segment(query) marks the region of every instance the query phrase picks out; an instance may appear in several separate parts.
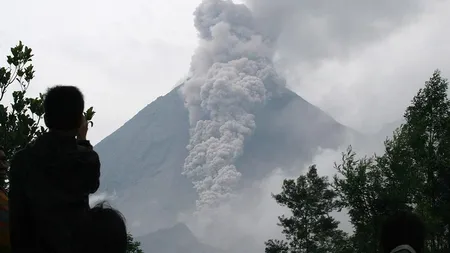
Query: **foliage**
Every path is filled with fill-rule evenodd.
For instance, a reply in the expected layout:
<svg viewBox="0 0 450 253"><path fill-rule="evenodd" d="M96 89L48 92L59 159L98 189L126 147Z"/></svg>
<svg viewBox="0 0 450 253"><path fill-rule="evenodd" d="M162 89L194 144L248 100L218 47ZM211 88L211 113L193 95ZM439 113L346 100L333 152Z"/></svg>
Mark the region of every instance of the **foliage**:
<svg viewBox="0 0 450 253"><path fill-rule="evenodd" d="M430 237L427 246L428 252L449 252L449 223L450 219L448 211L450 200L449 196L450 172L450 103L447 97L448 84L446 79L442 78L438 69L412 100L412 104L406 109L404 116L406 122L395 131L393 137L385 142L385 153L381 156L374 156L369 158L355 159L355 153L344 154L342 164L338 165L334 184L342 200L342 206L349 210L349 215L354 228L354 247L362 252L378 252L377 245L380 224L383 218L394 211L407 209L418 213L427 224Z"/></svg>
<svg viewBox="0 0 450 253"><path fill-rule="evenodd" d="M87 123L91 125L91 127L93 126L93 122L92 119L96 112L94 110L93 112L93 107L90 107L85 113L84 111L84 116L87 122Z"/></svg>
<svg viewBox="0 0 450 253"><path fill-rule="evenodd" d="M345 233L338 229L338 222L329 214L336 209L336 192L331 188L327 178L318 176L316 167L312 165L306 175L302 175L295 180L285 180L283 184L281 193L273 196L279 205L288 207L292 211L292 216L288 217L283 215L279 217L279 225L284 228L282 233L286 236L286 241L276 240L270 240L266 242L266 253L296 252L300 253L307 252L337 252L338 249L341 250L347 249L346 241L347 237Z"/></svg>
<svg viewBox="0 0 450 253"><path fill-rule="evenodd" d="M399 130L399 139L396 143L392 143L386 154L394 152L403 153L403 157L399 155L393 165L403 165L402 170L406 177L401 178L405 184L409 184L405 189L405 194L412 200L411 204L427 223L430 237L427 246L429 252L448 252L450 248L450 235L449 231L450 219L448 210L450 202L449 196L450 172L450 102L448 98L448 81L442 77L437 69L426 83L425 87L419 91L412 101L412 105L407 108L404 115L406 122Z"/></svg>
<svg viewBox="0 0 450 253"><path fill-rule="evenodd" d="M356 155L350 147L347 152L343 155L342 164L335 166L338 173L334 178L334 186L339 196L339 207L347 209L352 224L355 231L353 243L358 252L377 252L372 250L377 248L377 240L378 230L376 225L376 221L380 214L381 210L379 210L381 197L383 194L382 186L383 182L380 172L377 167L375 159L371 158L365 158L358 160L355 157ZM366 235L363 241L359 238L361 234Z"/></svg>
<svg viewBox="0 0 450 253"><path fill-rule="evenodd" d="M402 210L410 210L420 215L426 224L429 235L426 245L425 252L450 252L450 180L450 102L448 98L448 81L442 77L437 69L413 99L411 105L407 107L404 116L406 122L395 131L392 138L386 140L384 154L380 156L374 155L369 157L357 158L351 147L343 154L341 162L335 165L336 171L332 184L332 188L336 195L335 207L347 210L353 229L353 233L348 241L351 245L343 249L329 252L344 252L351 249L355 252L374 253L380 252L378 241L381 223L385 217L395 211ZM269 241L266 248L266 252L308 252L312 253L323 252L319 250L320 246L309 247L306 251L293 250L292 245L283 241ZM292 226L299 231L306 226L310 226L309 221L296 219L296 223L280 223L285 228L284 233L294 231ZM304 239L315 234L309 231L302 235ZM297 203L303 203L306 197L297 197ZM318 193L310 193L308 198L315 198ZM315 202L328 201L322 195L322 199ZM282 188L285 193L286 181ZM317 215L322 213L319 212L307 215ZM323 246L323 241L315 241Z"/></svg>
<svg viewBox="0 0 450 253"><path fill-rule="evenodd" d="M143 252L140 247L141 243L137 241L134 241L134 240L131 234L127 234L127 253L143 253Z"/></svg>
<svg viewBox="0 0 450 253"><path fill-rule="evenodd" d="M35 98L26 97L26 93L29 87L31 81L34 77L34 68L31 63L33 56L32 49L20 43L11 49L11 55L7 55L7 61L8 67L0 67L0 102L3 102L0 105L0 144L9 158L17 151L23 148L34 139L46 131L40 123L44 113L42 104L43 98L42 94ZM12 92L12 102L8 108L3 101L8 90L12 85L17 85L21 88ZM0 187L6 187L5 182L0 182Z"/></svg>
<svg viewBox="0 0 450 253"><path fill-rule="evenodd" d="M2 101L7 93L8 89L11 85L18 84L21 89L12 91L12 103L9 107L4 105L4 103L0 104L0 131L1 141L0 145L4 147L6 153L10 156L21 149L36 137L46 130L39 124L42 118L44 113L42 105L43 94L36 98L32 98L26 97L26 93L31 81L34 76L34 69L31 63L33 55L31 50L20 42L17 46L11 49L11 55L7 56L8 67L0 67L0 101Z"/></svg>

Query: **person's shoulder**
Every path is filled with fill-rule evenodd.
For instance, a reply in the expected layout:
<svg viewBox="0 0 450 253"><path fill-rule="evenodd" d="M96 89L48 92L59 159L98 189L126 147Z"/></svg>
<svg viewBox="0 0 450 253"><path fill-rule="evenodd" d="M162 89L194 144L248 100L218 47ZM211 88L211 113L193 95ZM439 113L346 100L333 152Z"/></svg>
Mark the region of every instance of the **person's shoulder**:
<svg viewBox="0 0 450 253"><path fill-rule="evenodd" d="M77 145L79 149L84 150L92 150L93 148L93 147L90 142L89 140L77 140Z"/></svg>
<svg viewBox="0 0 450 253"><path fill-rule="evenodd" d="M13 157L13 161L15 160L22 159L31 155L33 147L34 147L34 143L30 143L30 144L21 149L15 153Z"/></svg>
<svg viewBox="0 0 450 253"><path fill-rule="evenodd" d="M98 156L97 152L94 150L92 144L87 140L78 140L77 143L77 151L80 153L89 154L89 156Z"/></svg>
<svg viewBox="0 0 450 253"><path fill-rule="evenodd" d="M32 161L34 161L34 150L33 152L34 147L34 143L30 143L30 144L26 146L15 153L11 160L11 164L10 168L11 170L15 170L16 167L22 167L26 164L30 162L33 163Z"/></svg>
<svg viewBox="0 0 450 253"><path fill-rule="evenodd" d="M19 161L23 160L24 158L28 153L27 149L29 148L25 148L23 149L22 149L16 152L12 158L12 165L13 165Z"/></svg>

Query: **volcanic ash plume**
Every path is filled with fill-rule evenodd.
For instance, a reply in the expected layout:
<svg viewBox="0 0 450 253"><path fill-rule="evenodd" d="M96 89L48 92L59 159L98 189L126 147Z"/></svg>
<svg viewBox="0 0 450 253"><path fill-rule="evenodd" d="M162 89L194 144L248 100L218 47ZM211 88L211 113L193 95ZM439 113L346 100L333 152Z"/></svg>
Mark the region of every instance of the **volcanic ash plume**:
<svg viewBox="0 0 450 253"><path fill-rule="evenodd" d="M239 180L241 174L236 168L234 164L243 153L245 138L253 133L255 128L254 110L263 105L270 94L271 86L278 86L284 84L283 80L277 76L270 60L272 56L272 41L268 41L254 29L252 13L246 6L234 4L230 1L214 0L204 0L195 12L195 24L200 36L200 45L192 59L191 68L191 78L183 85L182 92L189 112L191 127L191 138L188 146L189 154L185 161L183 173L193 180L194 186L198 193L197 209L212 208L227 199L232 195L233 188Z"/></svg>

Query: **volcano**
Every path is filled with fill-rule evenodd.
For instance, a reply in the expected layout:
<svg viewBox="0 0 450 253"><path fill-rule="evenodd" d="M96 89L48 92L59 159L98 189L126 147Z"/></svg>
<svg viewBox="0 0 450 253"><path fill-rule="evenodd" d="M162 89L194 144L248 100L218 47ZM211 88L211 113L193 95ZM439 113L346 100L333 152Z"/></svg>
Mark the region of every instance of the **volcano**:
<svg viewBox="0 0 450 253"><path fill-rule="evenodd" d="M185 224L180 223L170 228L162 229L157 231L136 239L141 242L141 247L144 252L173 253L181 252L186 253L224 253L224 252L202 243L198 241L194 235Z"/></svg>
<svg viewBox="0 0 450 253"><path fill-rule="evenodd" d="M198 196L192 185L192 181L182 175L183 165L188 152L186 148L189 142L189 116L178 87L166 95L158 98L143 109L116 131L96 145L95 149L100 155L102 166L101 187L100 191L114 194L113 204L123 212L133 233L142 235L175 225L180 212L193 209ZM337 149L353 131L339 123L320 109L314 106L287 88L281 88L277 95L272 97L255 114L256 128L253 135L246 139L244 152L235 165L243 175L236 190L261 179L277 168L281 168L287 172L309 164L318 148Z"/></svg>

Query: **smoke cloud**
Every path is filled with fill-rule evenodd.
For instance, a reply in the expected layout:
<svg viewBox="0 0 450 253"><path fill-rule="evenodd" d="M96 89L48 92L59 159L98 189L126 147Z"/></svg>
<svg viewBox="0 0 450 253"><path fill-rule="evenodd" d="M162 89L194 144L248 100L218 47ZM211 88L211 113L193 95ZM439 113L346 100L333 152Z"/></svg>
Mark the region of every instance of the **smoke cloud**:
<svg viewBox="0 0 450 253"><path fill-rule="evenodd" d="M347 0L338 3L319 0L244 0L248 6L223 0L204 0L195 11L195 25L200 39L198 48L192 58L189 79L181 89L189 112L191 127L191 140L188 146L189 154L185 161L184 174L191 178L199 194L198 207L217 205L223 199L229 198L233 188L241 176L234 163L238 157L242 155L245 138L253 133L255 126L253 111L265 103L277 86L284 85L285 81L278 76L273 66L272 60L276 61L277 66L290 80L303 81L302 76L326 59L346 59L368 45L380 40L416 18L426 2L422 0L379 1L375 4L369 1Z"/></svg>
<svg viewBox="0 0 450 253"><path fill-rule="evenodd" d="M106 192L99 192L101 193L96 193L89 196L89 203L90 207L92 207L101 202L106 201L112 201L116 199L116 193L114 192L113 194L109 194Z"/></svg>
<svg viewBox="0 0 450 253"><path fill-rule="evenodd" d="M425 4L433 1L413 0L400 0L396 1L384 0L377 1L357 0L329 1L323 0L245 0L254 14L257 25L266 34L278 40L277 52L284 63L292 67L292 64L304 64L313 65L318 64L325 59L346 58L359 51L362 47L366 47L383 39L391 33L414 20L423 9Z"/></svg>
<svg viewBox="0 0 450 253"><path fill-rule="evenodd" d="M310 164L316 164L319 171L319 176L328 176L331 181L336 172L334 168L334 162L339 162L342 156L342 152L346 151L346 145L334 150L318 148L311 162L294 168L290 173L281 168L275 169L261 180L253 182L237 194L232 200L227 203L223 204L217 209L199 217L193 217L188 214L180 217L180 221L186 223L195 234L199 238L204 242L226 252L248 252L252 253L263 252L265 247L264 242L270 239L284 239L281 229L278 225L278 217L282 215L292 216L292 212L285 207L279 206L270 194L276 194L281 192L283 179L294 179L306 172ZM340 228L346 232L351 233L352 229L347 213L344 209L342 212L333 212L332 214L340 224Z"/></svg>
<svg viewBox="0 0 450 253"><path fill-rule="evenodd" d="M283 79L279 78L271 63L271 59L273 55L273 40L264 36L255 28L254 19L250 11L245 5L219 0L204 0L195 12L195 26L199 33L200 45L192 58L191 67L191 76L181 90L190 115L191 133L190 143L187 147L189 154L185 161L183 173L193 180L194 186L198 193L197 209L202 210L216 207L232 196L233 189L242 175L233 164L243 154L244 142L246 137L251 135L255 129L254 110L263 105L274 89L265 84L275 86L284 85Z"/></svg>
<svg viewBox="0 0 450 253"><path fill-rule="evenodd" d="M429 46L438 43L445 45L447 38L438 35L433 30L439 30L440 24L445 24L445 19L440 10L446 10L449 1L429 0L403 0L393 1L347 0L337 1L315 0L243 0L252 11L258 27L271 36L277 36L276 54L274 62L278 70L287 80L288 86L310 102L324 110L340 122L363 132L375 132L385 124L399 119L414 93L424 82L419 82L436 68L446 65L440 56L445 50L445 46L434 46L439 53L434 54Z"/></svg>

